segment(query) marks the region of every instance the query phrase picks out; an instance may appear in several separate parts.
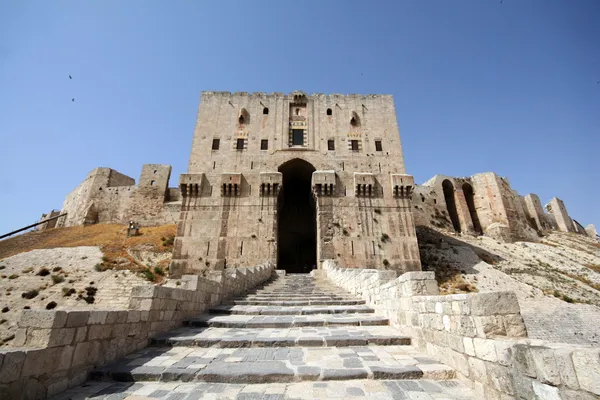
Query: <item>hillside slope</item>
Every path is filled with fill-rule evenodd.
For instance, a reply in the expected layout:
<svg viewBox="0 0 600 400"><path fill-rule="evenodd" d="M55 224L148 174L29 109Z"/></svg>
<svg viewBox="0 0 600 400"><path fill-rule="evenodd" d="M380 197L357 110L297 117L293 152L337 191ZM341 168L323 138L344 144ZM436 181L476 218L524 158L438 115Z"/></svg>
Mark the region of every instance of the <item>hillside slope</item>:
<svg viewBox="0 0 600 400"><path fill-rule="evenodd" d="M593 239L572 233L555 232L543 238L540 243L527 242L503 243L487 237L460 236L445 230L417 227L423 269L435 271L442 293L460 293L474 291L488 291L511 290L517 294L530 337L569 343L600 344L600 244Z"/></svg>

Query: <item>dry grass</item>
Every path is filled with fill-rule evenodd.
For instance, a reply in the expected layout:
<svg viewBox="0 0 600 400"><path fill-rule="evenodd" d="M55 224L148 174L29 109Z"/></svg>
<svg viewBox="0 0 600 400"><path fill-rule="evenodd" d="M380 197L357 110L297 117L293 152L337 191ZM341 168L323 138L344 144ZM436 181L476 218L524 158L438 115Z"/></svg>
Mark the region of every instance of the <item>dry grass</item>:
<svg viewBox="0 0 600 400"><path fill-rule="evenodd" d="M584 266L596 272L600 273L600 265L596 264L584 264Z"/></svg>
<svg viewBox="0 0 600 400"><path fill-rule="evenodd" d="M166 225L154 227L140 228L141 236L131 237L126 236L127 226L115 224L97 224L95 225L51 229L38 232L31 232L1 241L0 242L0 259L36 249L47 249L65 247L90 246L99 246L104 254L103 262L108 268L120 269L119 265L123 265L123 269L128 269L138 271L146 267L140 265L128 254L127 250L141 246L146 246L150 251L161 252L172 251L172 239L176 233L176 225ZM116 263L120 260L126 260L130 263Z"/></svg>

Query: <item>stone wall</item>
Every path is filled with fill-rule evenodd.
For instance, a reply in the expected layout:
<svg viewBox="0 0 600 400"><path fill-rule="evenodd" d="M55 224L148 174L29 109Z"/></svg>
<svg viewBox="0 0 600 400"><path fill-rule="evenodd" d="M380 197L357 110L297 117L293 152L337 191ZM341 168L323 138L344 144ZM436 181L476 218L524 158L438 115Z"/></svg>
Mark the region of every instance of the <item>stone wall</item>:
<svg viewBox="0 0 600 400"><path fill-rule="evenodd" d="M98 223L126 223L132 219L144 226L159 225L173 223L178 221L181 203L178 193L179 189L168 187L171 170L170 165L148 164L143 166L139 184L135 186L135 180L110 168L97 168L90 172L85 180L72 192L65 198L61 213L67 213L66 217L59 219L57 226L69 226Z"/></svg>
<svg viewBox="0 0 600 400"><path fill-rule="evenodd" d="M179 326L184 319L201 313L229 297L240 294L271 278L273 273L273 265L268 263L260 266L213 272L205 278L197 276L183 276L181 289L157 286L135 287L131 295L129 309L124 311L108 310L80 311L67 311L24 310L13 344L22 348L0 349L0 399L31 400L44 399L86 381L89 371L147 346L153 336Z"/></svg>
<svg viewBox="0 0 600 400"><path fill-rule="evenodd" d="M383 268L385 264L402 271L421 269L409 197L413 186L412 177L406 175L393 98L388 95L306 95L300 92L287 94L203 92L198 114L187 174L182 175L180 181L183 197L183 206L170 270L174 275L207 269L220 269L225 264L234 266L265 259L277 262L282 246L279 235L295 223L280 223L280 211L286 190L286 179L294 175L302 176L309 189L301 196L314 203L314 215L306 215L302 222L310 219L316 226L316 248L317 259L336 258L349 267ZM294 145L291 139L294 126L304 132L302 144ZM352 149L353 140L357 147Z"/></svg>
<svg viewBox="0 0 600 400"><path fill-rule="evenodd" d="M546 206L548 213L544 212L539 197L533 193L522 197L512 189L507 178L499 177L495 173L487 172L464 178L437 175L420 185L416 185L413 192L412 203L415 224L419 226L432 226L456 231L457 233L473 235L484 234L498 240L510 242L521 240L536 241L539 234L553 230L582 233L593 237L586 229L576 229L562 201L555 198Z"/></svg>
<svg viewBox="0 0 600 400"><path fill-rule="evenodd" d="M481 398L490 399L514 398L548 400L573 399L591 400L600 395L600 348L584 347L526 339L526 329L520 314L517 298L512 292L496 292L439 296L437 283L432 272L409 272L397 278L394 271L360 270L339 268L332 262L326 261L320 274L335 284L363 298L381 314L387 316L392 324L412 337L413 344L456 370L458 377L469 383Z"/></svg>

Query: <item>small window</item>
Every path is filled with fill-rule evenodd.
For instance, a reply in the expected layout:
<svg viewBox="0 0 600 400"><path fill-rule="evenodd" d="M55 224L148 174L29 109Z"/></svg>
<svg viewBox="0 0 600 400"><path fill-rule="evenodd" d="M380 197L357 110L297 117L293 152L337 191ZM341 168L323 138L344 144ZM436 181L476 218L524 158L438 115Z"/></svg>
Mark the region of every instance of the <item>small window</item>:
<svg viewBox="0 0 600 400"><path fill-rule="evenodd" d="M212 150L219 150L220 144L220 139L213 139L212 144Z"/></svg>
<svg viewBox="0 0 600 400"><path fill-rule="evenodd" d="M296 108L295 111L296 114L294 115L298 116L300 111L300 109L298 108Z"/></svg>
<svg viewBox="0 0 600 400"><path fill-rule="evenodd" d="M236 144L236 150L243 150L244 148L244 139L237 139Z"/></svg>
<svg viewBox="0 0 600 400"><path fill-rule="evenodd" d="M261 145L260 149L263 150L268 150L268 140L266 139L262 139L261 141Z"/></svg>
<svg viewBox="0 0 600 400"><path fill-rule="evenodd" d="M359 151L359 141L357 140L351 140L351 147L352 151Z"/></svg>
<svg viewBox="0 0 600 400"><path fill-rule="evenodd" d="M333 139L329 139L331 140L328 140L328 150L333 151L335 150L335 141Z"/></svg>
<svg viewBox="0 0 600 400"><path fill-rule="evenodd" d="M375 144L376 151L382 151L382 142L381 140L377 140L376 139Z"/></svg>
<svg viewBox="0 0 600 400"><path fill-rule="evenodd" d="M300 146L304 145L304 130L302 129L292 129L292 145L296 146Z"/></svg>
<svg viewBox="0 0 600 400"><path fill-rule="evenodd" d="M269 109L266 107L264 107L263 110L263 115L268 115L269 113Z"/></svg>
<svg viewBox="0 0 600 400"><path fill-rule="evenodd" d="M240 115L239 119L238 120L239 124L243 124L245 123L245 119L243 115Z"/></svg>
<svg viewBox="0 0 600 400"><path fill-rule="evenodd" d="M326 112L327 115L330 116L332 115L332 109L330 108L328 108Z"/></svg>
<svg viewBox="0 0 600 400"><path fill-rule="evenodd" d="M155 185L155 181L153 179L150 184L152 185L150 186L154 186Z"/></svg>
<svg viewBox="0 0 600 400"><path fill-rule="evenodd" d="M157 172L157 170L154 170L153 173L156 174Z"/></svg>

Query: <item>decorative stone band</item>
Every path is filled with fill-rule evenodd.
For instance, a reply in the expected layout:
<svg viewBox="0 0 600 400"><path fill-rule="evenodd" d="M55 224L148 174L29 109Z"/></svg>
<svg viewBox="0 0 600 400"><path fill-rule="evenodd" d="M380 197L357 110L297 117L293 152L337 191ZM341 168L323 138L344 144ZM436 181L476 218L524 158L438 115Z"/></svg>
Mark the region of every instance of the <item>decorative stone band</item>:
<svg viewBox="0 0 600 400"><path fill-rule="evenodd" d="M29 400L44 399L82 383L91 369L103 365L147 346L151 337L182 325L184 319L201 313L229 297L240 294L273 277L274 265L267 263L259 266L212 272L206 277L186 275L182 276L182 288L151 286L136 287L131 293L129 310L60 311L24 310L14 340L14 345L22 348L0 350L0 399Z"/></svg>
<svg viewBox="0 0 600 400"><path fill-rule="evenodd" d="M355 269L343 269L328 259L319 273L333 283L365 299L377 312L389 318L390 322L412 338L413 344L456 370L458 377L468 382L481 397L487 399L506 399L510 398L555 400L566 399L577 399L590 400L600 397L600 348L585 347L525 339L527 335L517 299L513 292L493 292L440 296L434 272L409 272L397 277L394 271Z"/></svg>

